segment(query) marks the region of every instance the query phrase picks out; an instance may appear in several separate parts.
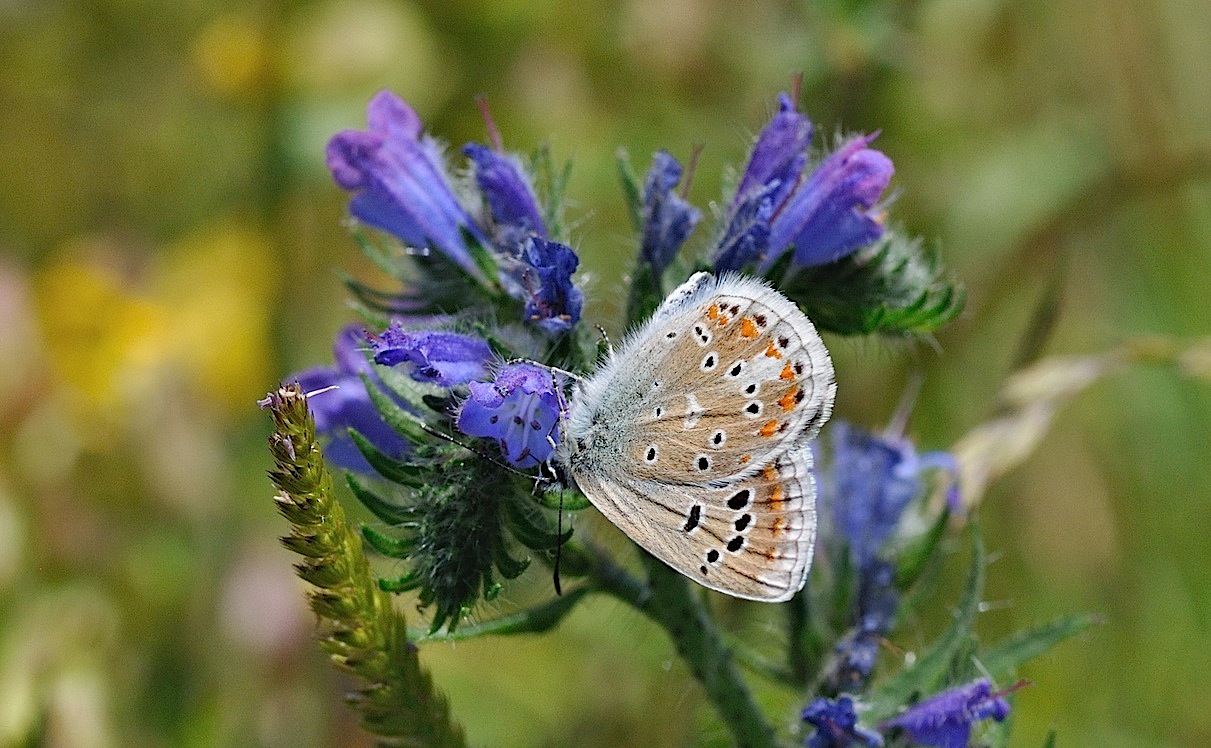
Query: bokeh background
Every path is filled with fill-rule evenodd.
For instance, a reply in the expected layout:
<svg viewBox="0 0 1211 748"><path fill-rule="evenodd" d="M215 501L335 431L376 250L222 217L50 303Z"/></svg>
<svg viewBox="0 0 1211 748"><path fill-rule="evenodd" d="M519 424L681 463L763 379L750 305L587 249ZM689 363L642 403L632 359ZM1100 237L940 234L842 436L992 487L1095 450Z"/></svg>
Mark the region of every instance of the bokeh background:
<svg viewBox="0 0 1211 748"><path fill-rule="evenodd" d="M718 199L725 164L736 164L796 70L804 74L802 105L824 133L883 130L877 144L897 163L895 218L937 243L970 288L966 313L931 341L832 340L840 381L838 416L877 428L887 421L913 371L925 376L912 430L924 448L945 448L990 415L1041 298L1058 290L1056 327L1042 354L1093 353L1142 334L1191 339L1211 332L1211 5L1195 0L979 0L853 1L595 0L591 2L0 0L0 746L367 746L339 698L347 684L321 659L270 497L265 417L253 403L287 373L328 359L332 333L350 319L337 272L376 279L342 226L345 198L323 169L323 143L337 129L363 126L365 100L386 85L410 100L432 130L454 145L485 136L472 97L485 93L508 146L526 151L544 141L575 165L570 192L594 319L608 326L633 248L614 169L615 149L626 145L640 170L659 146L685 159L694 143L705 145L690 195L700 207ZM1036 453L985 498L984 530L995 559L980 630L990 638L1067 613L1097 612L1105 623L1025 668L1034 685L1017 695L1015 745L1038 746L1053 725L1063 745L1154 746L1211 744L1211 442L1211 386L1163 366L1131 369L1096 385L1063 410ZM423 652L476 745L725 745L726 736L658 629L609 600L590 600L552 636L428 645ZM925 643L950 612L941 598L897 647ZM517 594L542 593L546 577L528 574Z"/></svg>

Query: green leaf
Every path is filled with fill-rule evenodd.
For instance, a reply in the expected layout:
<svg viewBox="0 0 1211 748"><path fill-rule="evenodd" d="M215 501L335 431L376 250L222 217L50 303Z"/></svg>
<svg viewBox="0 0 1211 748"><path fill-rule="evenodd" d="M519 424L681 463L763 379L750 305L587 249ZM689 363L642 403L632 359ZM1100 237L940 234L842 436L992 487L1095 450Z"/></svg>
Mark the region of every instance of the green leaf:
<svg viewBox="0 0 1211 748"><path fill-rule="evenodd" d="M969 644L985 581L986 552L978 528L978 523L974 521L968 526L972 540L972 561L960 604L953 620L936 642L909 667L889 678L879 686L871 701L871 717L876 722L889 718L900 707L920 695L935 692L954 662L956 654Z"/></svg>
<svg viewBox="0 0 1211 748"><path fill-rule="evenodd" d="M1048 733L1045 739L1044 746L1043 748L1056 748L1057 742L1057 732L1053 727Z"/></svg>
<svg viewBox="0 0 1211 748"><path fill-rule="evenodd" d="M964 288L941 264L936 249L926 249L920 239L908 239L889 229L879 242L834 262L801 270L781 284L787 295L796 300L819 328L845 335L878 333L893 335L917 335L931 333L954 318L962 310L965 300ZM775 267L772 277L779 277L790 266L789 255Z"/></svg>
<svg viewBox="0 0 1211 748"><path fill-rule="evenodd" d="M1085 614L1064 617L1040 626L1013 634L985 650L980 656L980 660L994 678L1003 678L1011 676L1022 663L1047 651L1059 643L1084 631L1101 620L1097 616Z"/></svg>
<svg viewBox="0 0 1211 748"><path fill-rule="evenodd" d="M346 481L355 497L373 514L384 522L393 525L399 525L413 518L415 514L410 507L402 506L386 500L381 497L367 485L355 473L346 473Z"/></svg>

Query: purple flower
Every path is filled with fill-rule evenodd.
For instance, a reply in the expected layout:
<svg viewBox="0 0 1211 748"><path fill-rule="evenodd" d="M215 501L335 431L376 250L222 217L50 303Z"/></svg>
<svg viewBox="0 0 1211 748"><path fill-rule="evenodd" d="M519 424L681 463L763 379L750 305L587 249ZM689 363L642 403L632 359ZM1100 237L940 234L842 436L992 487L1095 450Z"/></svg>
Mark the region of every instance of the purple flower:
<svg viewBox="0 0 1211 748"><path fill-rule="evenodd" d="M866 564L860 572L860 582L854 626L836 645L834 659L830 664L826 678L832 690L856 692L863 687L872 673L881 641L892 629L899 603L899 594L895 588L895 568L892 563L875 559Z"/></svg>
<svg viewBox="0 0 1211 748"><path fill-rule="evenodd" d="M917 743L942 748L967 748L972 727L975 722L991 718L999 722L1005 719L1011 709L1003 693L994 693L989 680L979 679L969 684L949 689L919 703L881 725L882 729L901 728L906 732L911 740Z"/></svg>
<svg viewBox="0 0 1211 748"><path fill-rule="evenodd" d="M493 357L492 350L484 340L475 337L446 331L407 331L399 323L395 323L380 335L371 337L369 341L375 352L374 361L379 364L393 366L407 362L412 364L411 377L417 381L436 384L443 387L450 387L486 377L488 363Z"/></svg>
<svg viewBox="0 0 1211 748"><path fill-rule="evenodd" d="M476 278L483 278L464 240L464 232L485 245L486 240L454 196L445 173L439 149L431 138L421 136L422 125L415 111L391 92L384 90L375 95L367 106L367 131L345 130L334 136L327 145L327 164L337 185L357 193L350 202L350 212L362 221L392 233L411 247L436 249Z"/></svg>
<svg viewBox="0 0 1211 748"><path fill-rule="evenodd" d="M788 94L782 92L779 96L779 110L765 127L755 143L744 173L738 186L733 202L733 210L756 193L766 194L774 205L780 205L796 186L806 163L806 150L810 143L812 135L812 124L809 118L795 111L795 106Z"/></svg>
<svg viewBox="0 0 1211 748"><path fill-rule="evenodd" d="M365 346L365 340L358 327L344 328L338 335L334 345L335 367L316 367L299 373L293 377L309 395L308 404L316 423L317 433L327 438L323 453L331 464L358 472L373 471L348 434L350 429L356 430L386 455L397 458L403 455L407 447L405 440L385 423L370 400L360 374L372 371L360 348Z"/></svg>
<svg viewBox="0 0 1211 748"><path fill-rule="evenodd" d="M810 119L796 112L788 95L780 94L779 109L757 139L731 205L714 264L715 272L738 270L757 262L761 272L766 272L793 246L792 266L801 267L832 262L880 238L884 230L878 201L893 174L892 162L883 154L867 147L875 136L860 136L844 144L820 164L804 182L802 178L812 131Z"/></svg>
<svg viewBox="0 0 1211 748"><path fill-rule="evenodd" d="M863 746L874 747L883 745L883 737L876 732L858 726L853 700L847 696L842 696L835 700L822 697L818 697L805 708L802 714L802 718L817 729L806 742L807 748L848 748L852 746Z"/></svg>
<svg viewBox="0 0 1211 748"><path fill-rule="evenodd" d="M729 209L724 231L717 250L714 268L716 273L741 269L752 262L764 259L767 254L771 219L797 185L806 162L806 150L811 141L812 127L810 119L796 111L791 98L784 92L779 97L779 109L757 138Z"/></svg>
<svg viewBox="0 0 1211 748"><path fill-rule="evenodd" d="M658 151L654 156L652 166L645 179L641 256L652 268L658 277L672 260L701 218L701 213L674 191L681 179L683 172L681 164L666 151Z"/></svg>
<svg viewBox="0 0 1211 748"><path fill-rule="evenodd" d="M837 422L833 429L833 446L832 483L826 497L831 503L835 526L848 543L856 564L861 567L871 561L898 524L905 507L922 491L921 473L926 469L938 467L954 469L954 459L946 453L936 452L919 456L908 439L876 435L844 422Z"/></svg>
<svg viewBox="0 0 1211 748"><path fill-rule="evenodd" d="M493 382L470 382L470 397L464 404L458 416L457 427L467 435L498 440L508 463L521 468L535 467L550 457L558 440L561 400L551 371L536 363L518 362L504 365L497 373Z"/></svg>
<svg viewBox="0 0 1211 748"><path fill-rule="evenodd" d="M794 246L793 265L802 267L829 263L877 240L884 232L881 207L876 204L889 182L893 172L893 164L884 154L867 146L877 135L855 137L827 157L804 184L777 210L772 222L767 256L760 266L765 271L790 247Z"/></svg>
<svg viewBox="0 0 1211 748"><path fill-rule="evenodd" d="M506 273L518 288L515 294L525 300L524 317L548 333L554 334L566 331L579 321L583 303L583 292L572 283L572 275L580 262L574 250L563 244L531 236L523 244L517 258L503 263Z"/></svg>
<svg viewBox="0 0 1211 748"><path fill-rule="evenodd" d="M526 236L533 235L546 238L547 232L534 191L526 174L516 159L476 143L467 143L461 151L474 162L476 183L487 204L497 245L504 249L518 245Z"/></svg>

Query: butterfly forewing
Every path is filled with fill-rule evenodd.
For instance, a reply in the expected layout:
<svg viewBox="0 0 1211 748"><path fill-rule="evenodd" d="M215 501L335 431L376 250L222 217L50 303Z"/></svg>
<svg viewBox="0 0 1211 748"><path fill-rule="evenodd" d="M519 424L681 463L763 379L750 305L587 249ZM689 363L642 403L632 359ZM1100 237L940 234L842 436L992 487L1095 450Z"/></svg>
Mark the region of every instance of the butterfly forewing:
<svg viewBox="0 0 1211 748"><path fill-rule="evenodd" d="M758 469L792 442L814 434L831 409L833 382L831 361L811 323L793 304L756 282L744 282L692 302L665 318L655 331L638 341L633 354L660 363L626 416L637 424L620 447L633 476L682 483L716 481Z"/></svg>

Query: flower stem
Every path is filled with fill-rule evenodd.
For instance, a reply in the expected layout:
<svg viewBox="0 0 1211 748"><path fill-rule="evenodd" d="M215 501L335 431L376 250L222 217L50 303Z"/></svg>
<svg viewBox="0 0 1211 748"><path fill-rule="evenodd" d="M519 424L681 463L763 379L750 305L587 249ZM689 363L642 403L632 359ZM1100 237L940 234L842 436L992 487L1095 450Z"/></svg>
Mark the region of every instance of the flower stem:
<svg viewBox="0 0 1211 748"><path fill-rule="evenodd" d="M730 650L724 643L705 607L687 579L647 553L642 554L649 580L650 588L619 567L603 553L594 553L593 577L602 590L631 605L663 627L670 636L678 653L688 664L730 731L738 746L753 748L777 745L772 727L758 707L747 685L741 677Z"/></svg>

